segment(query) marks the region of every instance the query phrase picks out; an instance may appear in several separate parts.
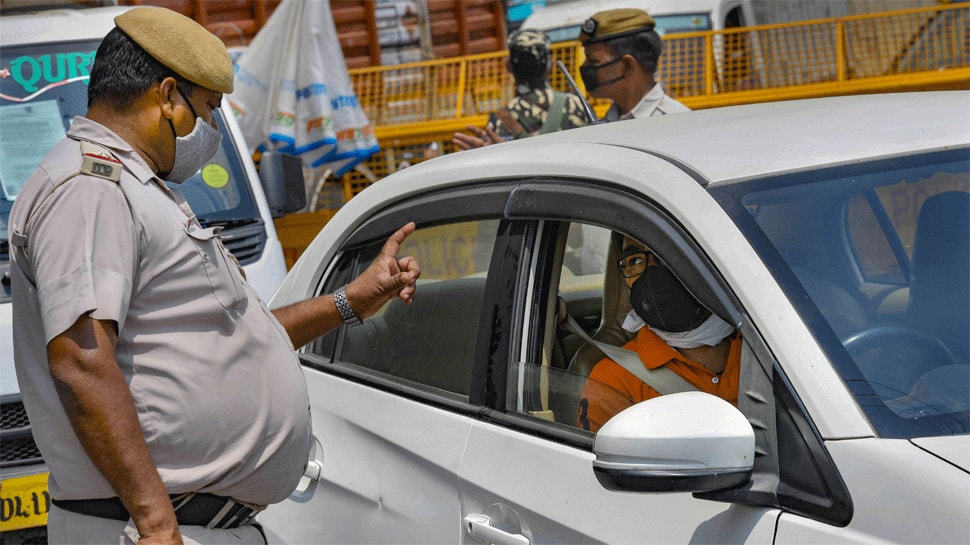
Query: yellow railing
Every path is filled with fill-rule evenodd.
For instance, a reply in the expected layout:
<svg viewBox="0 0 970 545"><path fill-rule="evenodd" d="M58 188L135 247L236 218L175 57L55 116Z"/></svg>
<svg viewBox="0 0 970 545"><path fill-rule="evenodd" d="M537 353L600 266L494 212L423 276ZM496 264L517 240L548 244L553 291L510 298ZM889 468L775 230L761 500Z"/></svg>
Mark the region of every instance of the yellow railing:
<svg viewBox="0 0 970 545"><path fill-rule="evenodd" d="M970 3L955 4L866 15L665 36L658 78L672 96L694 109L758 102L836 95L933 89L970 89ZM469 125L484 126L490 113L502 107L512 97L513 89L505 66L506 52L484 54L401 65L350 70L353 85L379 140L381 152L341 179L320 182L315 201L315 210L334 210L366 186L401 167L403 162L420 163L429 144L436 141L444 154L453 151L451 135ZM584 52L577 42L554 44L553 57L564 62L576 80ZM552 76L553 87L569 90L563 75L556 70ZM592 104L601 114L609 104L601 100Z"/></svg>

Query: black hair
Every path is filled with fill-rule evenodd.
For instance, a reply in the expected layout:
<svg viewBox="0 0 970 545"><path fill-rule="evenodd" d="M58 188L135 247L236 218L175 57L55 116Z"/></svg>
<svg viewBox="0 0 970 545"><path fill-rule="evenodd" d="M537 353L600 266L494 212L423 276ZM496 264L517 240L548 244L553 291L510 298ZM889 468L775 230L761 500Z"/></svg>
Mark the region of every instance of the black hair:
<svg viewBox="0 0 970 545"><path fill-rule="evenodd" d="M183 93L190 97L196 86L159 62L146 52L120 29L115 26L106 36L98 48L91 71L88 87L88 107L103 103L112 103L113 107L124 108L130 107L136 98L147 91L156 83L167 77L174 77Z"/></svg>
<svg viewBox="0 0 970 545"><path fill-rule="evenodd" d="M654 74L657 70L660 56L662 52L663 43L658 33L653 30L645 31L608 40L603 43L614 53L617 58L627 55L634 57L642 69L649 74Z"/></svg>

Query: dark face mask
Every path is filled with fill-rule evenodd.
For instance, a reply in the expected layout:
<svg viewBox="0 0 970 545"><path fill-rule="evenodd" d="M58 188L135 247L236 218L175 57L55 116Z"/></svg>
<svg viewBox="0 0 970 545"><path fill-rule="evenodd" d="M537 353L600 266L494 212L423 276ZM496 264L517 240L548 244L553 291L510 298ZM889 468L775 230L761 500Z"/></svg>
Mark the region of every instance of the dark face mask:
<svg viewBox="0 0 970 545"><path fill-rule="evenodd" d="M674 333L689 331L698 327L712 314L690 295L690 294L670 271L665 266L651 266L632 284L630 297L632 306L636 313L650 326L660 330Z"/></svg>
<svg viewBox="0 0 970 545"><path fill-rule="evenodd" d="M625 73L619 76L610 80L603 82L598 81L598 70L622 61L622 56L602 64L590 66L580 66L580 72L581 78L587 91L590 92L599 87L617 82L625 77Z"/></svg>

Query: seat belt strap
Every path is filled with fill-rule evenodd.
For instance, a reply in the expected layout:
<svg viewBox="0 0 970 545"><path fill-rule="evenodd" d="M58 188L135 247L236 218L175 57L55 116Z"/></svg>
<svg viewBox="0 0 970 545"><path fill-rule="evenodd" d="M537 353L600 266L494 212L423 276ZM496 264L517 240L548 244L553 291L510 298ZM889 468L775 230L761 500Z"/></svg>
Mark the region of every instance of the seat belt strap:
<svg viewBox="0 0 970 545"><path fill-rule="evenodd" d="M594 340L579 325L572 316L567 314L564 325L567 331L576 335L597 348L606 356L662 395L698 390L698 388L690 383L670 369L664 366L653 369L648 369L636 353L627 349Z"/></svg>

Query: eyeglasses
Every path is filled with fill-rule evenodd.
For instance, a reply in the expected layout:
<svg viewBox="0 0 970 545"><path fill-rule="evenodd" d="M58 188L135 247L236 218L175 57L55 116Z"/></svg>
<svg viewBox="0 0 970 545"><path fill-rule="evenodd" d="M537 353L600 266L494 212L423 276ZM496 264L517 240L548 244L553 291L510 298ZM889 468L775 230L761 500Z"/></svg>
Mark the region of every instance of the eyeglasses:
<svg viewBox="0 0 970 545"><path fill-rule="evenodd" d="M654 255L649 252L640 251L631 253L618 260L617 265L623 278L630 278L638 276L642 274L650 263L650 258Z"/></svg>

